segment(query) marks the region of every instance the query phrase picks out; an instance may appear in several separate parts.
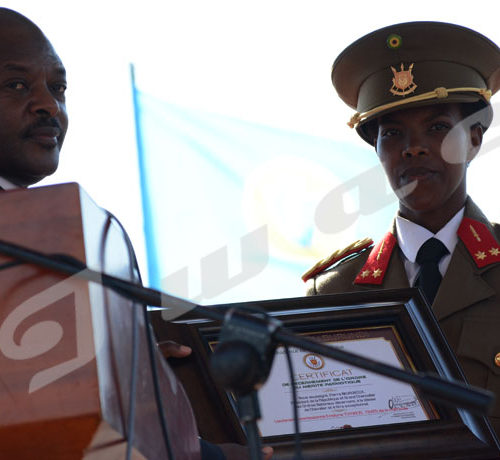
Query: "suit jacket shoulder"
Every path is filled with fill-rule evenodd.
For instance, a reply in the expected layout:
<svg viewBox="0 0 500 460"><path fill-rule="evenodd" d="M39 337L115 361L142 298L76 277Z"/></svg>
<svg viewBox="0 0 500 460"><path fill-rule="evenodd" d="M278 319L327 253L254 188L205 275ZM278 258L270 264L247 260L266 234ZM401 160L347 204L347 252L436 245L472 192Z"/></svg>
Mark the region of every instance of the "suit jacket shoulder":
<svg viewBox="0 0 500 460"><path fill-rule="evenodd" d="M500 224L492 222L491 225L494 234L498 242L499 240L500 242Z"/></svg>
<svg viewBox="0 0 500 460"><path fill-rule="evenodd" d="M354 291L356 290L353 284L353 281L365 263L371 250L371 245L340 260L328 268L320 272L311 278L307 280L307 295L326 294Z"/></svg>

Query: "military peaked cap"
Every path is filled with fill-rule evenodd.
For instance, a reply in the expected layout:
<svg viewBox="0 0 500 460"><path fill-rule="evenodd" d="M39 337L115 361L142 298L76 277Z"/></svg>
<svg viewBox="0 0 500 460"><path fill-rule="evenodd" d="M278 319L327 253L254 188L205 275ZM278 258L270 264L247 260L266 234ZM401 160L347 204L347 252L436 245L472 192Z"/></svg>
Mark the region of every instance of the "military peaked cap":
<svg viewBox="0 0 500 460"><path fill-rule="evenodd" d="M457 25L438 22L411 22L389 26L375 31L359 39L344 50L334 62L332 70L332 82L342 100L357 111L348 124L355 128L363 139L372 144L373 138L368 129L369 122L383 114L410 107L450 102L475 102L478 110L483 108L480 122L486 130L492 120L490 97L500 88L500 49L496 44L476 31Z"/></svg>

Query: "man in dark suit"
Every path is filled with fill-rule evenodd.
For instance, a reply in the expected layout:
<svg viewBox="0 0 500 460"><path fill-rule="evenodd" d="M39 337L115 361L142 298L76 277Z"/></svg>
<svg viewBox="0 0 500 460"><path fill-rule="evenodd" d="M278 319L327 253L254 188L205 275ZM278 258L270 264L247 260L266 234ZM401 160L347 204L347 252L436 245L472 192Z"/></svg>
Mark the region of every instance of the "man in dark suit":
<svg viewBox="0 0 500 460"><path fill-rule="evenodd" d="M466 193L467 168L480 149L483 135L493 119L490 98L500 87L500 49L485 37L467 28L443 23L416 22L390 26L367 35L344 50L334 63L332 74L333 83L342 100L358 110L349 123L364 140L374 146L391 185L399 200L399 211L389 231L381 242L360 241L320 262L304 276L310 295L377 289L420 287L432 308L470 383L493 391L499 396L490 418L495 431L500 434L500 226L490 223Z"/></svg>
<svg viewBox="0 0 500 460"><path fill-rule="evenodd" d="M66 82L66 74L64 66L48 40L37 26L27 18L14 11L0 7L0 189L5 190L33 185L47 176L55 172L58 166L60 152L68 126L68 119L65 102ZM247 448L235 444L218 446L201 441L202 460L240 460L248 457ZM172 356L184 357L190 350L185 347L172 343L168 353ZM267 460L272 456L272 448L263 448Z"/></svg>

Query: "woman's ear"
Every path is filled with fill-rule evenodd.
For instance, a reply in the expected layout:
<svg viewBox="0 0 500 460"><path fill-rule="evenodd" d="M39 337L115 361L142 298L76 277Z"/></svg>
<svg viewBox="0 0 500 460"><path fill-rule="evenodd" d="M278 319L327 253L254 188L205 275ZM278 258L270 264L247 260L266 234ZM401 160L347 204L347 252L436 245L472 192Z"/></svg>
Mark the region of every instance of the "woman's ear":
<svg viewBox="0 0 500 460"><path fill-rule="evenodd" d="M476 156L479 151L482 144L483 134L483 129L481 125L477 123L470 128L470 139L471 141L470 146L471 146L469 151L467 160L469 162Z"/></svg>
<svg viewBox="0 0 500 460"><path fill-rule="evenodd" d="M378 138L378 119L374 120L370 121L367 127L369 135L372 139L372 144L378 156L377 146Z"/></svg>

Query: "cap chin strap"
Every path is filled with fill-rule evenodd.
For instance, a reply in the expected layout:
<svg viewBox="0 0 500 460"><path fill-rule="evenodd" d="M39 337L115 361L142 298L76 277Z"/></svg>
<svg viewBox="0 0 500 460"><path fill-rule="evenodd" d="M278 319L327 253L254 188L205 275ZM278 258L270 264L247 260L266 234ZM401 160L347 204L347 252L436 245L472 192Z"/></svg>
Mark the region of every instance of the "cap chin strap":
<svg viewBox="0 0 500 460"><path fill-rule="evenodd" d="M442 99L448 97L449 93L460 92L472 92L477 93L483 97L488 103L491 97L492 93L491 89L484 88L464 87L447 89L443 87L438 87L432 91L382 105L363 113L357 112L353 115L347 125L352 128L356 128L361 122L374 115L385 110L402 105L415 102L423 101L435 98L438 99Z"/></svg>

